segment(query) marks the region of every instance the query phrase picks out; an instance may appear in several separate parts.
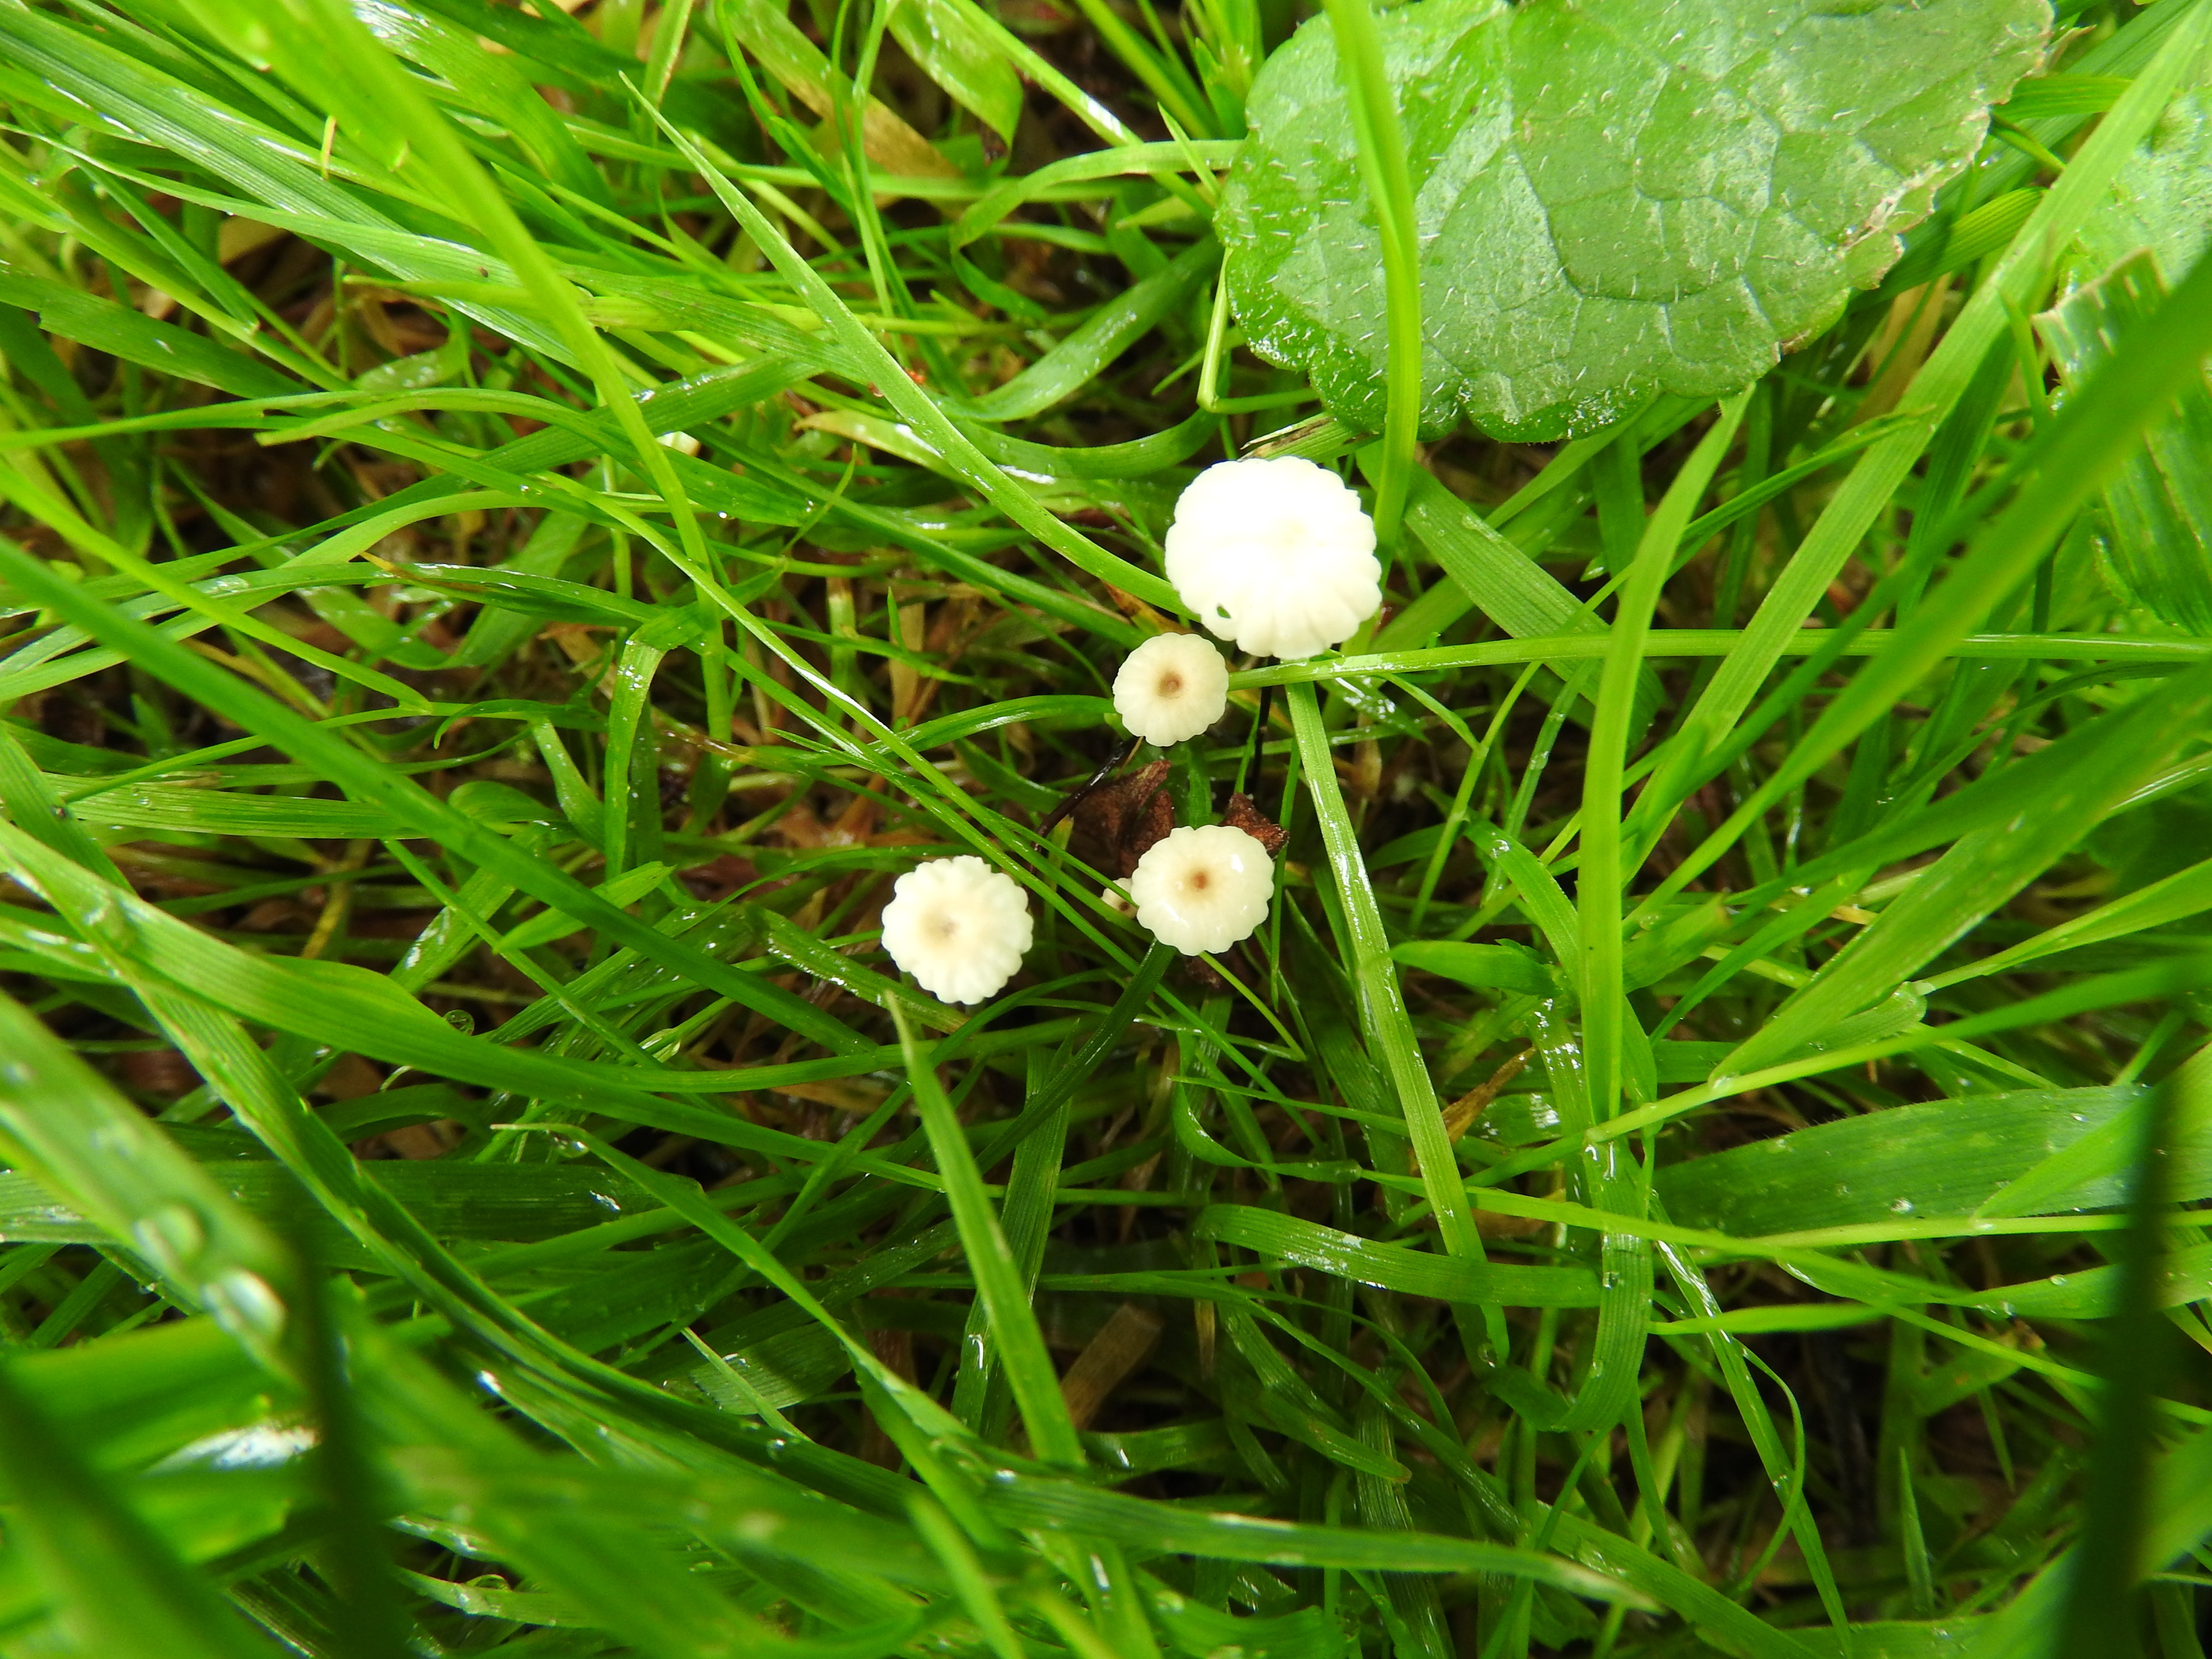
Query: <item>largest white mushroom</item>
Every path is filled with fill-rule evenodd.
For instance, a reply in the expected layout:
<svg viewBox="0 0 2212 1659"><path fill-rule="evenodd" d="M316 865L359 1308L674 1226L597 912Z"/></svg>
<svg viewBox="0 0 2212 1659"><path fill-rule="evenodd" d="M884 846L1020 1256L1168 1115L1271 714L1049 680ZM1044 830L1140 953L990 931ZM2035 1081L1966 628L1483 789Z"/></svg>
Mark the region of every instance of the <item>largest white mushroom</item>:
<svg viewBox="0 0 2212 1659"><path fill-rule="evenodd" d="M1308 657L1346 638L1381 606L1380 570L1373 525L1354 493L1333 472L1302 458L1238 459L1210 466L1182 494L1164 541L1166 574L1184 603L1211 632L1258 656L1288 658Z"/></svg>
<svg viewBox="0 0 2212 1659"><path fill-rule="evenodd" d="M894 962L926 990L946 1001L974 1005L994 996L1017 972L1033 939L1033 924L1025 896L1018 883L972 854L927 861L896 880L894 897L882 913L882 943Z"/></svg>

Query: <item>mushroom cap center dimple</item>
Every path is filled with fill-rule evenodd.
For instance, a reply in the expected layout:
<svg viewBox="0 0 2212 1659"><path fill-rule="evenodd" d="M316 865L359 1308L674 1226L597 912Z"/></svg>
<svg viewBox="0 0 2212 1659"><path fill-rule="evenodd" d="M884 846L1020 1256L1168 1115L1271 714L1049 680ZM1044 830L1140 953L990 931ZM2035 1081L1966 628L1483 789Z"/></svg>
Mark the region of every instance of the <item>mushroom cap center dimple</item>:
<svg viewBox="0 0 2212 1659"><path fill-rule="evenodd" d="M1188 884L1194 889L1203 890L1208 887L1210 881L1210 872L1202 867L1193 872L1188 879Z"/></svg>
<svg viewBox="0 0 2212 1659"><path fill-rule="evenodd" d="M1183 688L1183 681L1179 674L1170 672L1163 675L1158 684L1158 693L1163 696L1173 696L1180 694Z"/></svg>
<svg viewBox="0 0 2212 1659"><path fill-rule="evenodd" d="M940 913L932 921L931 930L940 939L949 939L957 935L959 930L959 925L957 918L950 915Z"/></svg>

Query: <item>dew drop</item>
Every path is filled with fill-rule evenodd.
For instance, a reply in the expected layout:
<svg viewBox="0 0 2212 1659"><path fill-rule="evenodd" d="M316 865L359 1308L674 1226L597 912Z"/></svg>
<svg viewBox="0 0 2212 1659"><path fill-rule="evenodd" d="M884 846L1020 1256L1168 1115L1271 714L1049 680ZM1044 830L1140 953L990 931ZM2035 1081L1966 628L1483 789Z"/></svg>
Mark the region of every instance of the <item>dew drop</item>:
<svg viewBox="0 0 2212 1659"><path fill-rule="evenodd" d="M197 1213L186 1205L176 1203L161 1206L134 1221L130 1231L139 1252L167 1273L179 1273L200 1252L206 1242L206 1231Z"/></svg>

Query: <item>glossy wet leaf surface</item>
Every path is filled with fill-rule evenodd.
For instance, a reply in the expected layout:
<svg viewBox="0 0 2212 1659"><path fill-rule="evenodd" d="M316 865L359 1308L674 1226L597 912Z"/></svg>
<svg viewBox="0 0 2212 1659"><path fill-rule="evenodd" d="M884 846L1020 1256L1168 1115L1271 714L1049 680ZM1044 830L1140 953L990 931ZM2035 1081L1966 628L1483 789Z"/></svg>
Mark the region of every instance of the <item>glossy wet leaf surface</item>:
<svg viewBox="0 0 2212 1659"><path fill-rule="evenodd" d="M1492 434L1537 441L1598 429L1662 392L1711 398L1737 391L1837 314L1852 288L1871 285L1898 256L1897 235L1927 213L1936 188L1972 155L1987 113L2033 62L2048 15L2033 0L1944 0L1925 6L1680 5L1658 0L1506 6L1486 0L1427 0L1385 13L1381 29L1417 191L1425 347L1422 425L1439 428L1462 411ZM1357 428L1379 430L1383 301L1374 218L1359 180L1328 23L1317 21L1269 61L1248 109L1256 135L1231 173L1222 216L1233 304L1256 349L1309 373L1334 413Z"/></svg>

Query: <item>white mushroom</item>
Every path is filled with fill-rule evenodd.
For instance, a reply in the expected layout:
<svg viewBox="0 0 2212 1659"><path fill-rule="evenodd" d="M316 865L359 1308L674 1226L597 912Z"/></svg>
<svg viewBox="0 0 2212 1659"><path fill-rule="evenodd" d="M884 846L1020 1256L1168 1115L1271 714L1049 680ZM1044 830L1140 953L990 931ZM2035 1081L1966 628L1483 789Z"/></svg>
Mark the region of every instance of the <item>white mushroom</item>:
<svg viewBox="0 0 2212 1659"><path fill-rule="evenodd" d="M1224 951L1250 935L1267 915L1273 879L1273 864L1260 841L1240 829L1219 825L1177 828L1144 853L1126 887L1135 902L1138 921L1162 941L1187 956Z"/></svg>
<svg viewBox="0 0 2212 1659"><path fill-rule="evenodd" d="M1033 923L1022 887L976 856L963 855L926 862L897 879L894 896L882 914L882 943L890 955L922 988L947 1001L974 1005L994 996L1017 972L1033 939Z"/></svg>
<svg viewBox="0 0 2212 1659"><path fill-rule="evenodd" d="M1374 527L1354 492L1333 472L1301 458L1238 459L1210 466L1182 493L1164 542L1166 574L1182 600L1211 631L1257 656L1306 657L1346 639L1381 606L1380 575Z"/></svg>
<svg viewBox="0 0 2212 1659"><path fill-rule="evenodd" d="M1199 635L1164 633L1144 641L1127 659L1114 680L1113 696L1115 711L1132 734L1164 748L1201 733L1222 717L1227 703L1228 669L1218 650Z"/></svg>

